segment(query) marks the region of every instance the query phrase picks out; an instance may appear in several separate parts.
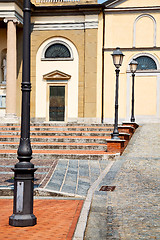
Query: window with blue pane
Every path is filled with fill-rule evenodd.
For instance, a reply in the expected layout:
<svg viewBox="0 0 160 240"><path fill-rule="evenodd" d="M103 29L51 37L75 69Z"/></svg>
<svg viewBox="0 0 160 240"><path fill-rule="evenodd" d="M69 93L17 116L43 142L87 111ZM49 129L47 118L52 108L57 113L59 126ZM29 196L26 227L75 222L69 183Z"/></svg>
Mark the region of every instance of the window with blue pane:
<svg viewBox="0 0 160 240"><path fill-rule="evenodd" d="M157 70L157 66L154 60L151 58L147 56L140 56L141 57L137 57L135 60L139 63L138 64L137 70Z"/></svg>

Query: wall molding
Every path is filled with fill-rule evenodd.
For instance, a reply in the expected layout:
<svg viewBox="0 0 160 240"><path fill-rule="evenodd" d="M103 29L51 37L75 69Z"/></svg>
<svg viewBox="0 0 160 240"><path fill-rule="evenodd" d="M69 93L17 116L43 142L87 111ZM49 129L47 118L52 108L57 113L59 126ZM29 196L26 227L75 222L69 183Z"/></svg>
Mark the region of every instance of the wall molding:
<svg viewBox="0 0 160 240"><path fill-rule="evenodd" d="M155 18L151 15L149 14L142 14L140 15L135 19L133 29L133 47L136 47L136 25L139 20L144 17L148 17L149 18L153 21L154 27L154 36L153 43L153 47L156 47L156 39L157 25Z"/></svg>
<svg viewBox="0 0 160 240"><path fill-rule="evenodd" d="M53 30L76 30L93 29L98 29L98 21L93 21L95 22L85 22L69 23L44 23L46 24L42 23L32 23L31 26L32 31L42 31L46 30L44 31Z"/></svg>

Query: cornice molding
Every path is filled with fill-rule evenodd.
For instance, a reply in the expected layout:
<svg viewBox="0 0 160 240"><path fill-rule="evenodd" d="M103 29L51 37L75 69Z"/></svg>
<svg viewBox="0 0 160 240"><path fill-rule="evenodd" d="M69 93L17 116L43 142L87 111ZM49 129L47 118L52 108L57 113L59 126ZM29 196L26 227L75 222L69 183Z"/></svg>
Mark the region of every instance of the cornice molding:
<svg viewBox="0 0 160 240"><path fill-rule="evenodd" d="M19 23L23 24L23 18L22 17L17 11L13 10L0 10L0 18L5 19L13 19L11 20L16 19L16 21L21 22Z"/></svg>
<svg viewBox="0 0 160 240"><path fill-rule="evenodd" d="M107 5L106 8L104 10L105 13L108 12L106 13L111 12L125 12L129 11L127 12L134 11L158 11L156 10L160 11L160 6L154 7L134 7L120 8L107 8Z"/></svg>
<svg viewBox="0 0 160 240"><path fill-rule="evenodd" d="M23 6L23 0L1 0L0 3L16 3L22 10Z"/></svg>
<svg viewBox="0 0 160 240"><path fill-rule="evenodd" d="M150 51L157 51L155 50L159 51L160 49L160 47L148 47L138 48L140 47L136 48L137 47L125 48L121 47L121 49L120 47L121 51L147 51L145 50ZM116 49L114 48L103 48L103 51L106 52L114 51Z"/></svg>

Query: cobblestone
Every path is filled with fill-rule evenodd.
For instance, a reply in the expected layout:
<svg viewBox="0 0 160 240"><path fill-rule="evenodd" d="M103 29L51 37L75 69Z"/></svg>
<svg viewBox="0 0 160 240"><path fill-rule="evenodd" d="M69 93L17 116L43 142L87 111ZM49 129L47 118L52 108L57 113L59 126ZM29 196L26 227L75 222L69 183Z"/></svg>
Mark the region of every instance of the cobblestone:
<svg viewBox="0 0 160 240"><path fill-rule="evenodd" d="M102 181L94 195L92 200L92 204L85 236L85 240L93 239L106 239L110 240L117 239L130 240L155 239L160 240L160 211L159 206L160 194L159 196L160 188L160 124L146 124L139 128L134 135L124 153L118 162L117 160L109 172ZM117 188L112 192L99 192L99 187L103 185L113 185Z"/></svg>

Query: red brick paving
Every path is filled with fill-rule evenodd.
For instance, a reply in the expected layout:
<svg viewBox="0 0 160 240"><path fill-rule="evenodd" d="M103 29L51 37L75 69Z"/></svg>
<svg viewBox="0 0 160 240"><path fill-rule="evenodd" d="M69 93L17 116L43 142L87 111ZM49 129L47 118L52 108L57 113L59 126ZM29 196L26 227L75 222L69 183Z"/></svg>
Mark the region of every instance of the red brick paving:
<svg viewBox="0 0 160 240"><path fill-rule="evenodd" d="M112 137L108 136L49 136L51 135L44 136L46 135L42 136L43 135L38 136L34 135L34 136L32 135L29 137L34 138L72 138L70 139L75 138L79 139L77 138L88 139L94 139L92 138L99 139L109 139ZM0 135L0 138L20 138L20 136L18 135L14 135L16 136L12 135Z"/></svg>
<svg viewBox="0 0 160 240"><path fill-rule="evenodd" d="M76 145L89 146L87 145L92 146L106 146L106 144L100 143L80 143L72 142L74 143L67 142L69 143L65 142L32 142L32 145L74 145L78 146ZM15 145L19 144L19 142L0 142L0 144Z"/></svg>
<svg viewBox="0 0 160 240"><path fill-rule="evenodd" d="M56 199L50 200L34 200L34 213L37 218L37 225L30 227L13 227L8 224L9 220L9 216L13 214L13 200L9 199L0 199L0 207L1 211L0 224L0 239L3 240L7 239L14 240L36 240L40 239L45 240L71 240L73 236L74 232L81 210L83 204L83 200L54 200Z"/></svg>
<svg viewBox="0 0 160 240"><path fill-rule="evenodd" d="M33 153L43 153L43 154L47 153L50 154L48 153L53 154L100 154L98 155L105 154L112 154L112 152L101 151L95 150L47 150L49 149L45 150L41 150L42 149L38 150L33 150ZM0 149L0 153L17 153L17 150L16 150Z"/></svg>

